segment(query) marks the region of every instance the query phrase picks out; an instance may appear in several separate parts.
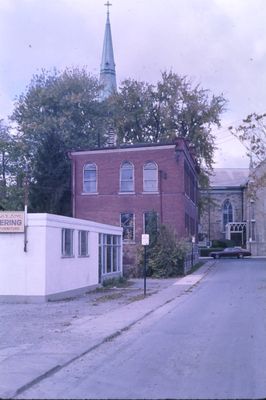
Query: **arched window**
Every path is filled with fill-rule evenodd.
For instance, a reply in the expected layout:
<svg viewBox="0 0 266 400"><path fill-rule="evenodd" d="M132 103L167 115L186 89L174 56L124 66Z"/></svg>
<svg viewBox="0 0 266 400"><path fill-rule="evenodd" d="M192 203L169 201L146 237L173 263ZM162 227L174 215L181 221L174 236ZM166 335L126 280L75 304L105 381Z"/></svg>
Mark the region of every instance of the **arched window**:
<svg viewBox="0 0 266 400"><path fill-rule="evenodd" d="M222 213L223 215L223 231L225 231L226 224L230 222L233 222L233 208L231 203L230 200L226 199L223 205Z"/></svg>
<svg viewBox="0 0 266 400"><path fill-rule="evenodd" d="M133 192L134 190L134 168L132 163L127 161L124 161L121 166L120 169L120 191L123 192Z"/></svg>
<svg viewBox="0 0 266 400"><path fill-rule="evenodd" d="M146 162L143 168L143 188L144 192L157 192L158 190L158 167L156 163L152 161Z"/></svg>
<svg viewBox="0 0 266 400"><path fill-rule="evenodd" d="M86 193L96 193L97 191L97 168L96 164L92 163L89 163L84 166L83 177L83 191Z"/></svg>

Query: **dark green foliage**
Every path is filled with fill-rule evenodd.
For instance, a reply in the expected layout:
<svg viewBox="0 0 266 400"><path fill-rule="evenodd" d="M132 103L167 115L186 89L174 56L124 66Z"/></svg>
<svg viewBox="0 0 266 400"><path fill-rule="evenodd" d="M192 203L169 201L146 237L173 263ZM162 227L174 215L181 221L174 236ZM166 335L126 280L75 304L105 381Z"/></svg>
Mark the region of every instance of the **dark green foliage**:
<svg viewBox="0 0 266 400"><path fill-rule="evenodd" d="M220 116L224 109L226 101L222 96L210 96L209 91L203 89L198 86L193 86L189 80L185 77L181 77L171 71L162 73L161 80L155 85L128 79L122 82L119 93L111 98L110 101L115 126L121 143L148 143L171 142L176 137L182 137L187 139L194 145L199 165L204 169L210 169L212 166L215 147L215 138L211 131L213 126L220 126Z"/></svg>
<svg viewBox="0 0 266 400"><path fill-rule="evenodd" d="M229 247L233 247L235 246L235 242L232 240L227 239L223 239L221 240L212 240L212 247L219 247L224 248Z"/></svg>
<svg viewBox="0 0 266 400"><path fill-rule="evenodd" d="M173 277L179 275L183 273L183 263L185 255L188 249L188 246L186 242L182 240L178 241L176 236L173 230L169 227L165 225L160 225L157 232L156 239L152 240L147 248L147 275L156 278L164 278ZM144 261L143 256L143 247L141 250L141 255L139 264L140 268L143 266Z"/></svg>
<svg viewBox="0 0 266 400"><path fill-rule="evenodd" d="M99 86L97 80L89 76L85 70L80 70L76 68L72 70L68 69L61 73L56 71L52 73L44 71L42 74L34 76L26 93L21 95L16 103L12 118L18 125L18 130L21 134L21 137L29 152L34 154L37 150L39 144L47 134L52 131L56 132L67 149L75 148L76 149L98 145L98 133L97 126L101 117L98 99Z"/></svg>
<svg viewBox="0 0 266 400"><path fill-rule="evenodd" d="M29 164L30 176L29 210L33 212L45 212L70 215L71 211L71 190L70 186L71 178L70 161L67 156L68 150L94 148L105 143L106 138L102 130L104 105L98 101L99 91L99 85L97 79L90 77L85 70L73 69L68 69L61 73L56 71L52 73L44 72L40 75L34 76L25 94L21 95L16 103L12 118L17 124L18 134L16 139L20 146L26 159Z"/></svg>
<svg viewBox="0 0 266 400"><path fill-rule="evenodd" d="M21 148L10 131L9 127L0 119L0 210L23 210L24 204L24 186L25 172L24 168L25 162L23 162Z"/></svg>
<svg viewBox="0 0 266 400"><path fill-rule="evenodd" d="M53 132L49 132L39 145L33 165L33 171L34 181L31 182L30 187L30 206L29 211L34 210L38 210L38 212L47 212L48 209L50 213L62 215L71 215L70 203L71 205L71 193L70 180L69 178L71 173L70 168L70 162L64 149L64 145L58 135Z"/></svg>
<svg viewBox="0 0 266 400"><path fill-rule="evenodd" d="M147 246L146 251L146 255L148 260L150 259L154 250L154 248L157 242L159 232L158 229L159 229L158 222L158 217L157 212L153 211L151 212L146 214L145 217L146 218L145 225L145 233L150 235L149 236L149 246ZM151 276L152 272L148 263L147 268L147 276Z"/></svg>
<svg viewBox="0 0 266 400"><path fill-rule="evenodd" d="M158 278L164 278L173 277L183 273L183 263L186 251L186 246L185 242L178 241L175 234L172 229L164 225L161 225L156 244L148 262L149 267L152 272L152 276Z"/></svg>
<svg viewBox="0 0 266 400"><path fill-rule="evenodd" d="M163 72L160 81L155 85L129 79L123 82L118 93L110 97L103 102L99 102L100 85L97 78L91 77L84 69L73 68L63 71L43 72L33 78L25 93L18 98L11 118L17 128L17 135L13 137L10 144L8 139L4 137L4 154L0 145L1 158L0 208L23 207L22 194L25 177L25 165L29 166L30 198L29 209L34 212L46 211L66 214L70 213L70 165L66 155L68 150L88 149L106 145L108 129L112 128L118 135L118 144L172 142L175 137L187 138L195 148L198 163L201 168L201 176L212 167L213 157L215 147L214 136L211 132L212 127L220 125L220 116L224 109L225 101L222 96L210 96L209 92L191 84L189 80L172 72Z"/></svg>
<svg viewBox="0 0 266 400"><path fill-rule="evenodd" d="M106 279L103 281L102 286L107 289L110 288L116 287L121 288L130 286L130 282L124 277L120 276L121 277L118 277Z"/></svg>

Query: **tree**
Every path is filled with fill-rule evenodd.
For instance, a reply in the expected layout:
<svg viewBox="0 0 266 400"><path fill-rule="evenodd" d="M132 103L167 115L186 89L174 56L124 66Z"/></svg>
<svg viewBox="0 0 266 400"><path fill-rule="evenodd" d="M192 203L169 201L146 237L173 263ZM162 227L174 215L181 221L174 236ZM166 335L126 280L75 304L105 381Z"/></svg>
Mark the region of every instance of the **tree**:
<svg viewBox="0 0 266 400"><path fill-rule="evenodd" d="M64 215L70 215L70 198L71 194L70 179L71 172L64 145L61 141L61 138L54 132L52 131L47 133L38 148L36 155L36 159L33 166L32 176L35 178L30 183L29 201L32 209L37 210L40 212L47 212L48 209L50 213Z"/></svg>
<svg viewBox="0 0 266 400"><path fill-rule="evenodd" d="M51 73L44 71L39 75L34 76L26 92L17 99L11 119L17 125L17 141L23 150L23 155L28 161L31 172L30 183L29 210L37 212L44 211L70 215L70 162L67 157L67 150L76 149L93 148L104 144L106 139L101 128L104 114L104 104L98 101L100 87L97 79L87 74L85 70L81 70L77 69L67 69L62 72L55 71Z"/></svg>
<svg viewBox="0 0 266 400"><path fill-rule="evenodd" d="M161 80L154 85L129 79L123 82L118 93L110 99L110 107L120 142L132 144L140 142L145 143L152 143L169 142L175 137L182 137L188 139L195 148L199 164L205 172L212 168L215 145L215 137L211 131L214 126L220 126L220 116L224 109L226 102L222 95L218 96L210 96L209 91L202 89L198 85L194 87L186 77L181 77L172 72L163 72Z"/></svg>
<svg viewBox="0 0 266 400"><path fill-rule="evenodd" d="M21 154L19 145L16 141L14 137L10 132L10 128L5 124L3 120L0 120L0 209L7 210L16 210L23 209L24 199L24 191L23 187L24 173L20 163L21 160L20 155Z"/></svg>
<svg viewBox="0 0 266 400"><path fill-rule="evenodd" d="M250 159L250 174L248 188L248 197L255 199L257 195L257 191L261 188L265 187L266 183L265 158L266 148L266 113L262 114L252 113L247 116L238 127L229 126L229 131L243 144L247 151L247 155Z"/></svg>
<svg viewBox="0 0 266 400"><path fill-rule="evenodd" d="M247 116L238 127L229 126L229 130L234 136L239 139L246 149L247 153L255 167L257 165L261 162L265 160L266 142L266 113L262 114L252 113Z"/></svg>
<svg viewBox="0 0 266 400"><path fill-rule="evenodd" d="M214 137L211 131L212 126L220 124L220 116L226 102L222 96L209 96L209 92L191 84L187 79L172 72L163 72L161 81L154 85L128 79L121 84L120 92L101 102L99 100L100 86L98 80L87 74L85 70L75 69L50 73L46 71L34 76L26 92L17 99L11 119L17 126L16 146L20 149L19 169L27 159L31 173L30 182L29 211L44 211L70 214L70 162L66 156L68 149L87 149L106 145L109 128L117 131L119 143L131 144L138 143L157 143L171 141L175 137L180 136L188 139L195 148L198 160L203 172L211 169L215 146ZM44 195L44 186L48 192Z"/></svg>
<svg viewBox="0 0 266 400"><path fill-rule="evenodd" d="M7 176L9 172L8 169L9 162L10 142L10 138L8 129L4 124L3 120L0 120L0 181L2 196L0 197L5 197L5 193L7 185Z"/></svg>

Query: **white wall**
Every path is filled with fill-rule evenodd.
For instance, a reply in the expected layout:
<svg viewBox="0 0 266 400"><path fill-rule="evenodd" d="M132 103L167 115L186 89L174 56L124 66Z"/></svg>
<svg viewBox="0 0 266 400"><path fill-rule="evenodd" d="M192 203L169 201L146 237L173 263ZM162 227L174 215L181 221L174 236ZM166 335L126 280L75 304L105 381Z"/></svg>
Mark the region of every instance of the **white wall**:
<svg viewBox="0 0 266 400"><path fill-rule="evenodd" d="M116 235L122 235L122 228L73 218L47 214L28 214L27 245L27 252L24 252L24 234L19 233L13 234L0 233L0 300L29 301L42 301L51 298L63 297L69 294L76 294L89 288L99 283L98 259L98 233L106 233ZM74 257L61 257L61 234L62 228L74 229ZM89 257L78 257L78 230L89 230Z"/></svg>

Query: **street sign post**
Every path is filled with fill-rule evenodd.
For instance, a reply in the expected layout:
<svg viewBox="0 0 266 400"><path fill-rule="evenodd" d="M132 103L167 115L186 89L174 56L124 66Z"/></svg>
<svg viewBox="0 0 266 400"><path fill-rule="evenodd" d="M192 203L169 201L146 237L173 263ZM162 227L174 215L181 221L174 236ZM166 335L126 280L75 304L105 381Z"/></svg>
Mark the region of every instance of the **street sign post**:
<svg viewBox="0 0 266 400"><path fill-rule="evenodd" d="M147 259L146 249L149 244L149 234L142 234L142 244L144 247L144 298L146 295L146 257Z"/></svg>

